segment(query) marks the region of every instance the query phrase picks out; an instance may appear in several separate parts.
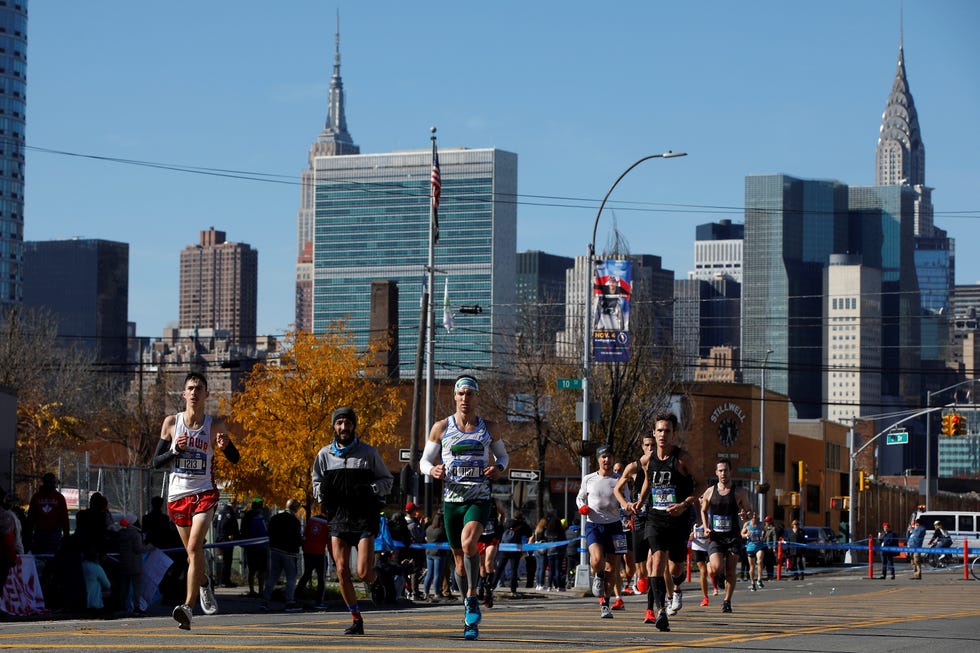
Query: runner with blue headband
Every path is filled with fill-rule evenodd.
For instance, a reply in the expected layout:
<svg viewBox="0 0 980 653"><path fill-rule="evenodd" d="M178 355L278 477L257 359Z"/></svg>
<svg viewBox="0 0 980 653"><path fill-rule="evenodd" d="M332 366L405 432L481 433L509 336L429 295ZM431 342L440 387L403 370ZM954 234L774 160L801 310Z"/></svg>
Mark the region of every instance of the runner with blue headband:
<svg viewBox="0 0 980 653"><path fill-rule="evenodd" d="M478 625L482 619L477 593L480 574L478 543L493 505L490 483L499 478L507 467L508 457L504 443L499 437L491 434L486 422L477 415L478 383L472 375L461 375L456 381L454 387L455 414L435 423L430 431L420 462L420 472L442 481L444 486L443 507L447 538L454 557L457 583L464 600L464 638L470 640L478 639Z"/></svg>

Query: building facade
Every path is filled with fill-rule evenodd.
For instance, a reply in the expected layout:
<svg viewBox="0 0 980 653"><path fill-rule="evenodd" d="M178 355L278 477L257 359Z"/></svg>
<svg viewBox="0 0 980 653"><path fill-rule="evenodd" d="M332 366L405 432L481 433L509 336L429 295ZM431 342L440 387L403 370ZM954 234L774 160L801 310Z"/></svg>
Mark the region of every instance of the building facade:
<svg viewBox="0 0 980 653"><path fill-rule="evenodd" d="M5 307L19 304L23 298L24 259L23 242L24 229L25 141L26 111L27 23L28 19L27 0L4 2L0 9L0 24L4 28L0 32L0 136L4 144L0 151L0 232L0 313Z"/></svg>
<svg viewBox="0 0 980 653"><path fill-rule="evenodd" d="M854 417L879 412L875 407L881 404L881 274L879 269L863 266L860 255L833 254L824 273L824 311L827 317L827 325L823 337L825 416L831 421L848 424Z"/></svg>
<svg viewBox="0 0 980 653"><path fill-rule="evenodd" d="M301 174L301 191L300 206L297 213L297 247L295 329L308 332L312 330L312 285L313 269L312 252L314 236L315 207L314 164L316 157L329 156L355 155L360 153L360 148L353 141L347 127L342 79L340 74L339 17L336 33L333 72L328 92L328 104L325 125L311 146L308 155L308 166Z"/></svg>
<svg viewBox="0 0 980 653"><path fill-rule="evenodd" d="M127 361L128 316L129 244L104 240L72 239L53 241L27 241L24 245L23 305L51 310L58 323L57 336L65 343L93 353L97 362L104 364L121 364Z"/></svg>
<svg viewBox="0 0 980 653"><path fill-rule="evenodd" d="M565 329L566 272L574 266L574 259L538 251L526 251L517 254L517 295L518 307L517 328L534 336L534 347L543 348L547 352L554 353L556 333Z"/></svg>
<svg viewBox="0 0 980 653"><path fill-rule="evenodd" d="M820 343L823 339L823 271L832 253L847 251L848 235L847 187L835 181L807 180L778 174L747 176L745 180L745 234L743 267L741 356L744 381L761 385L762 369L768 349L767 387L791 398L791 417L805 419L822 417L823 406L821 365L823 361Z"/></svg>
<svg viewBox="0 0 980 653"><path fill-rule="evenodd" d="M378 280L398 281L400 374L404 378L414 376L421 282L427 263L432 152L422 151L315 157L315 222L313 256L313 333L324 333L334 321L344 321L360 347L369 342L371 281ZM517 154L495 149L443 149L439 151L442 187L439 209L439 239L435 249L436 282L433 297L437 304L443 300L446 276L452 304L480 305L483 313L459 316L451 334L440 329L435 342L434 370L437 377L455 376L461 369L482 370L506 368L507 341L513 337L516 296L516 228Z"/></svg>
<svg viewBox="0 0 980 653"><path fill-rule="evenodd" d="M696 238L694 248L694 269L687 277L691 279L712 280L720 276L727 277L741 285L744 233L744 225L732 223L730 220L724 219L716 223L701 224L696 227Z"/></svg>
<svg viewBox="0 0 980 653"><path fill-rule="evenodd" d="M257 320L258 252L245 243L226 242L226 233L212 228L201 232L198 245L188 245L180 254L180 299L179 328L183 330L208 329L227 332L232 345L255 346Z"/></svg>

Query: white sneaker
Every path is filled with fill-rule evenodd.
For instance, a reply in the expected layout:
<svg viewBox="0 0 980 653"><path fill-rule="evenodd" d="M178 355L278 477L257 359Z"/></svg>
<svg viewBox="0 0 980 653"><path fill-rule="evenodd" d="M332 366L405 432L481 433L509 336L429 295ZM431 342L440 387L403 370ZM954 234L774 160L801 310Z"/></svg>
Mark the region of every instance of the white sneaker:
<svg viewBox="0 0 980 653"><path fill-rule="evenodd" d="M545 589L543 585L536 585L534 589L537 591L544 591Z"/></svg>
<svg viewBox="0 0 980 653"><path fill-rule="evenodd" d="M592 592L594 597L602 597L604 593L604 579L597 575L593 577L592 586Z"/></svg>
<svg viewBox="0 0 980 653"><path fill-rule="evenodd" d="M199 592L201 610L207 615L212 615L218 612L218 608L213 589L214 587L213 580L206 576L208 583L206 586L201 586Z"/></svg>
<svg viewBox="0 0 980 653"><path fill-rule="evenodd" d="M682 597L682 591L676 588L671 598L669 607L667 611L670 616L677 614L683 608Z"/></svg>
<svg viewBox="0 0 980 653"><path fill-rule="evenodd" d="M605 619L612 619L613 615L610 608L607 604L602 604L600 610L600 618Z"/></svg>

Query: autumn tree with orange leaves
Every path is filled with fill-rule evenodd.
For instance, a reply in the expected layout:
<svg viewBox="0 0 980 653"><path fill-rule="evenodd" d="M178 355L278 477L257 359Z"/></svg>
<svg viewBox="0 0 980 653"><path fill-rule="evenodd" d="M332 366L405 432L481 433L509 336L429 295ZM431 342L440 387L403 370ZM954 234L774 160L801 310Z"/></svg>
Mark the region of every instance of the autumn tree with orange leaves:
<svg viewBox="0 0 980 653"><path fill-rule="evenodd" d="M328 333L316 335L302 332L287 332L279 357L255 365L245 383L245 389L232 398L228 418L244 432L236 437L236 445L242 455L238 465L232 465L217 455L218 477L230 481L230 490L240 498L261 496L267 505L284 505L288 499L295 498L308 507L313 504L311 473L313 460L319 449L333 441L331 414L337 406L352 406L357 414L357 437L374 446L395 441L395 428L403 406L394 387L384 380L370 377L369 372L376 361L377 352L373 346L361 351L355 346L352 335L340 325L333 325Z"/></svg>

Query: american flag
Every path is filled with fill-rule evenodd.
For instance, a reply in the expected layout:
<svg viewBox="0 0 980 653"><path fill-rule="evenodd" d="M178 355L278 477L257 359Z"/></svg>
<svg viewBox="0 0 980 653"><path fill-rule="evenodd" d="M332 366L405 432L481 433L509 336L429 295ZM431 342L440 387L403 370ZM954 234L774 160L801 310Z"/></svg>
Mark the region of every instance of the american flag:
<svg viewBox="0 0 980 653"><path fill-rule="evenodd" d="M431 174L431 196L432 208L437 210L438 209L441 192L441 176L437 151L433 151L433 156Z"/></svg>
<svg viewBox="0 0 980 653"><path fill-rule="evenodd" d="M437 243L439 239L438 209L441 193L441 176L437 150L433 149L433 156L430 183L431 181L431 205L433 237L433 242Z"/></svg>

